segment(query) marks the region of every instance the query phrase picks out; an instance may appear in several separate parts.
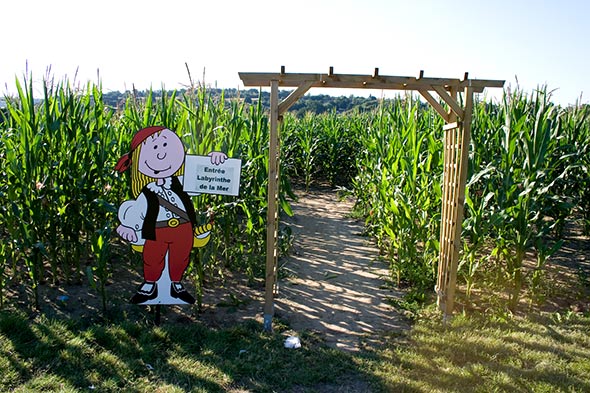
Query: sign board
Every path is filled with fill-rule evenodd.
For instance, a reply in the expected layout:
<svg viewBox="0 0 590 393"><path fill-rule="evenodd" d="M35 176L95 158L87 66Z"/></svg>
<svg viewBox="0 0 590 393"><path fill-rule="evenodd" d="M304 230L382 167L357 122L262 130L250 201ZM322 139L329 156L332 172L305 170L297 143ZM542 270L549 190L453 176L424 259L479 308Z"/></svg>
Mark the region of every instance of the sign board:
<svg viewBox="0 0 590 393"><path fill-rule="evenodd" d="M207 156L185 155L184 186L184 191L191 193L201 193L237 196L239 193L241 170L241 159L226 159L224 163L215 165L211 163L211 157Z"/></svg>

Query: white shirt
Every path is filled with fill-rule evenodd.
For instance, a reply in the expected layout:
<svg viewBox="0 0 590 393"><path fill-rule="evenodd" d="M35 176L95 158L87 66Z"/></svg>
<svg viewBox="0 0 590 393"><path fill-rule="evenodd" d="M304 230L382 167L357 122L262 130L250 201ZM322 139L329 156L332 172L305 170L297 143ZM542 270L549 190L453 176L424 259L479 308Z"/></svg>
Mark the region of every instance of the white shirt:
<svg viewBox="0 0 590 393"><path fill-rule="evenodd" d="M135 200L129 200L122 203L118 211L118 218L122 225L127 227L132 228L136 231L138 239L134 244L144 244L145 242L141 235L143 224L148 207L146 195L142 192ZM165 178L163 186L159 186L154 182L150 182L147 186L147 188L179 208L184 211L185 209L179 196L171 190L172 178ZM160 205L156 221L166 221L171 218L178 216L166 208ZM183 184L183 177L179 176L179 181ZM191 193L189 195L199 195Z"/></svg>

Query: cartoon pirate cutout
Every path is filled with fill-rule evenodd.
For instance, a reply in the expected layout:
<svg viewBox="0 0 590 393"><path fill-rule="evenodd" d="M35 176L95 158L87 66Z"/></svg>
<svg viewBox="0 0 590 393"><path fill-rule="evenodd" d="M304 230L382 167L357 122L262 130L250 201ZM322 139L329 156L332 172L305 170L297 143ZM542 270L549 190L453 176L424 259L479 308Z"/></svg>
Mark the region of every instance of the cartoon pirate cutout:
<svg viewBox="0 0 590 393"><path fill-rule="evenodd" d="M192 247L204 247L210 239L211 224L198 225L195 210L190 197L198 193L188 193L183 190L185 151L184 145L176 133L162 126L154 126L140 129L132 138L130 151L119 159L115 169L121 173L131 169L132 196L137 199L122 202L118 212L118 217L121 224L115 229L121 238L131 243L133 250L142 252L144 280L130 301L135 304L193 304L196 300L187 291L181 282L183 274L188 266ZM212 165L220 165L228 158L223 152L213 152L208 154Z"/></svg>

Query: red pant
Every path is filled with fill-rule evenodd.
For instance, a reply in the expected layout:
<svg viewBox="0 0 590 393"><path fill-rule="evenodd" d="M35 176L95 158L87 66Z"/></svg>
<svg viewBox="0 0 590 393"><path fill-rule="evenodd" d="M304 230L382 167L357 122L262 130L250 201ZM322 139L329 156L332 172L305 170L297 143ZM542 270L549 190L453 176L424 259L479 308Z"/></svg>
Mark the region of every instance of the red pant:
<svg viewBox="0 0 590 393"><path fill-rule="evenodd" d="M160 278L165 265L165 256L167 251L169 254L169 270L171 281L177 282L181 280L182 276L188 265L190 254L193 244L193 231L191 223L187 222L174 228L167 227L163 228L156 228L156 240L146 240L143 251L144 271L144 277L145 281L154 282Z"/></svg>

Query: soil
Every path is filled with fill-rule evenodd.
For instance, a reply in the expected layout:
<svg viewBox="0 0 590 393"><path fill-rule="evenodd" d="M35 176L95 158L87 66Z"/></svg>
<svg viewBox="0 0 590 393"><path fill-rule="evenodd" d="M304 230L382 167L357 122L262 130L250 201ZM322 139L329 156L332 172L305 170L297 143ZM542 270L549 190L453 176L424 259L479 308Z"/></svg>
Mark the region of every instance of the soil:
<svg viewBox="0 0 590 393"><path fill-rule="evenodd" d="M363 222L350 218L353 201L349 199L339 199L337 193L320 191L305 193L300 192L298 202L293 205L294 216L288 221L295 239L291 254L283 260L281 267L285 277L279 281L279 296L276 300L275 308L277 316L284 318L295 332L308 331L323 339L328 345L345 350L358 350L364 346L378 343L384 335L398 334L409 328L409 321L392 306L392 300L400 300L404 292L394 288L389 281L388 265L380 259L378 250L364 234Z"/></svg>

